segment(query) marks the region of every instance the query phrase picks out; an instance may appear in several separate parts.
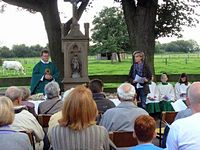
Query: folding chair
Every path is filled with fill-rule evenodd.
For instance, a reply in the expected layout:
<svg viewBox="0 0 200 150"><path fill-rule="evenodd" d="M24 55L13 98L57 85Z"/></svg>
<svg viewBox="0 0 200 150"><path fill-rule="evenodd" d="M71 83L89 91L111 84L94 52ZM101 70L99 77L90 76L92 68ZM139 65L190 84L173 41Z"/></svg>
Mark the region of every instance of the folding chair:
<svg viewBox="0 0 200 150"><path fill-rule="evenodd" d="M29 138L31 144L33 148L33 150L35 150L35 146L34 137L34 132L32 130L28 131L22 130L24 131L19 131L26 134L27 134Z"/></svg>
<svg viewBox="0 0 200 150"><path fill-rule="evenodd" d="M129 147L134 146L138 144L137 139L133 137L133 132L119 131L120 132L115 131L114 132L110 132L109 135L109 136L111 140L116 146L117 147Z"/></svg>

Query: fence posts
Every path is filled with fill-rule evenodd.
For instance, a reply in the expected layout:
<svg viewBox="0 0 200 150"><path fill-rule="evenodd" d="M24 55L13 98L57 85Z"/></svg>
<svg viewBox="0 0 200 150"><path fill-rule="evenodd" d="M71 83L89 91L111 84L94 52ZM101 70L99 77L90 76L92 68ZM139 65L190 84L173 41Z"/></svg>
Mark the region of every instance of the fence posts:
<svg viewBox="0 0 200 150"><path fill-rule="evenodd" d="M165 58L165 65L167 65L168 61L167 63L167 58Z"/></svg>
<svg viewBox="0 0 200 150"><path fill-rule="evenodd" d="M185 64L189 63L187 62L187 58L185 58Z"/></svg>

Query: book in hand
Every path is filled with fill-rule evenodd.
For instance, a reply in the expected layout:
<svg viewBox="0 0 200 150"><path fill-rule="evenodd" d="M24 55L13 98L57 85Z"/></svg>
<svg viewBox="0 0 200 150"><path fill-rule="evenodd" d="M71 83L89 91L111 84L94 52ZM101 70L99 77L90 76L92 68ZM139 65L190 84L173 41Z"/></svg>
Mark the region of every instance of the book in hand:
<svg viewBox="0 0 200 150"><path fill-rule="evenodd" d="M175 111L176 112L178 112L186 109L187 107L185 103L184 103L182 99L178 99L177 101L173 102L171 102L171 104L173 108Z"/></svg>
<svg viewBox="0 0 200 150"><path fill-rule="evenodd" d="M144 77L140 77L140 76L136 74L134 81L138 83L144 83L144 82L146 78Z"/></svg>

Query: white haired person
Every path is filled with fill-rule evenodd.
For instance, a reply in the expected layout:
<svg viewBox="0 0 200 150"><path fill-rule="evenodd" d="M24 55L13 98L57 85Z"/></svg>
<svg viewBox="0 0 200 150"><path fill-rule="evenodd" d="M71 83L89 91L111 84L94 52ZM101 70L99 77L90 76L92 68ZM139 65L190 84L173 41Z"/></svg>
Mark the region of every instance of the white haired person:
<svg viewBox="0 0 200 150"><path fill-rule="evenodd" d="M22 105L25 105L30 113L32 113L36 118L37 116L37 115L35 111L35 104L31 102L28 101L28 100L30 96L30 89L26 87L20 87L20 89L22 92Z"/></svg>
<svg viewBox="0 0 200 150"><path fill-rule="evenodd" d="M48 124L49 125L48 130L48 135L49 139L51 137L49 136L51 133L51 131L54 126L59 125L58 120L60 120L62 117L62 111L61 110L51 116ZM62 100L63 101L67 99L66 97L75 89L73 88L70 89L64 92Z"/></svg>
<svg viewBox="0 0 200 150"><path fill-rule="evenodd" d="M148 114L144 109L137 107L136 102L136 96L135 87L129 83L123 83L118 87L117 92L118 97L121 102L119 105L114 108L109 109L104 113L100 122L100 125L104 126L108 131L133 131L133 123L136 118L141 115L148 115Z"/></svg>
<svg viewBox="0 0 200 150"><path fill-rule="evenodd" d="M28 131L32 130L34 132L35 142L35 148L38 150L42 150L44 145L43 141L44 137L44 133L42 128L38 121L36 119L25 107L21 105L22 97L22 92L18 87L12 86L8 88L7 89L5 93L5 97L6 96L12 100L14 107L15 117L13 122L11 125L12 128L16 131Z"/></svg>
<svg viewBox="0 0 200 150"><path fill-rule="evenodd" d="M60 92L60 88L58 83L54 81L50 82L45 85L44 93L45 92L46 97L47 97L45 101L39 104L38 109L38 114L54 114L61 110L61 109L63 105L63 101L61 99Z"/></svg>
<svg viewBox="0 0 200 150"><path fill-rule="evenodd" d="M0 149L5 150L32 150L32 147L29 139L27 135L24 133L17 132L10 127L10 124L12 124L15 115L14 114L12 101L8 98L4 96L2 97L0 97Z"/></svg>
<svg viewBox="0 0 200 150"><path fill-rule="evenodd" d="M169 133L167 137L167 141L166 146L167 144L167 150L199 150L200 146L200 101L200 82L194 82L189 88L188 94L188 98L190 103L190 107L192 110L192 115L185 118L179 119L172 123L172 125L170 125L170 129Z"/></svg>

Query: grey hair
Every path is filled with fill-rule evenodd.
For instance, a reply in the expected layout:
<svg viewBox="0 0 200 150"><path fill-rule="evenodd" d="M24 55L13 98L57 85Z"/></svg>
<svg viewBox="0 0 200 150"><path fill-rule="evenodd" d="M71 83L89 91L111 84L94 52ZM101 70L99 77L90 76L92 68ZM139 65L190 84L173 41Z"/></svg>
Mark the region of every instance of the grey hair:
<svg viewBox="0 0 200 150"><path fill-rule="evenodd" d="M26 101L30 96L31 91L30 90L29 88L25 87L20 87L20 89L22 92L22 101Z"/></svg>
<svg viewBox="0 0 200 150"><path fill-rule="evenodd" d="M13 103L16 99L21 98L22 98L22 92L19 88L15 86L11 86L10 88L9 86L5 92L5 96L6 96L12 100Z"/></svg>
<svg viewBox="0 0 200 150"><path fill-rule="evenodd" d="M133 54L134 57L136 54L140 54L141 58L142 56L142 61L146 60L145 59L145 55L144 52L140 51L134 51Z"/></svg>
<svg viewBox="0 0 200 150"><path fill-rule="evenodd" d="M131 101L135 98L136 94L135 87L129 83L124 83L120 85L117 89L117 94L120 100L123 101Z"/></svg>
<svg viewBox="0 0 200 150"><path fill-rule="evenodd" d="M53 97L59 96L60 88L58 83L54 81L50 82L49 83L45 85L44 92L45 90L45 95L46 95L48 99L55 98Z"/></svg>

